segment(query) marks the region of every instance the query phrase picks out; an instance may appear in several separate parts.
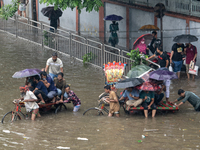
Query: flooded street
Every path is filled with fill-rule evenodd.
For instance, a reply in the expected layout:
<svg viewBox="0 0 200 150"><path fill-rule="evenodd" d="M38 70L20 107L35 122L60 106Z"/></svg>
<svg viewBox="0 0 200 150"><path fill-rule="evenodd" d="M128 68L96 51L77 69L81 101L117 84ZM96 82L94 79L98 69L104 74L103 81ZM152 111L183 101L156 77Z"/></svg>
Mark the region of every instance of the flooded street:
<svg viewBox="0 0 200 150"><path fill-rule="evenodd" d="M69 84L71 84L71 88L81 100L82 104L80 110L76 113L72 112L73 108L73 104L66 104L67 109L55 115L52 111L41 115L43 116L35 121L27 120L17 121L11 124L0 124L0 149L16 149L31 150L60 149L83 150L131 150L135 149L168 150L176 149L187 150L200 149L200 113L194 111L193 107L188 102L181 106L179 112L164 114L165 115L157 114L153 120L150 116L146 120L143 115L137 114L126 115L121 107L120 112L120 118L109 118L106 116L95 117L82 115L86 109L97 106L98 95L103 92L104 80L103 71L92 66L84 67L82 63L72 58L59 54L59 58L63 61L64 67L64 77ZM25 83L25 79L15 79L11 77L15 72L27 68L36 68L40 69L45 67L46 61L51 56L52 50L42 50L41 47L16 38L8 34L0 32L0 52L1 56L0 69L0 119L2 119L3 115L14 108L13 99L19 98L19 87ZM170 102L177 98L177 91L180 87L187 91L191 91L200 96L199 83L200 85L200 79L198 76L195 81L187 81L186 75L182 75L181 80L173 81L170 90ZM151 132L144 132L145 127L147 129L158 129L157 131ZM86 138L89 140L79 140L78 137L82 138ZM142 135L147 136L142 140ZM22 108L24 113L25 108Z"/></svg>

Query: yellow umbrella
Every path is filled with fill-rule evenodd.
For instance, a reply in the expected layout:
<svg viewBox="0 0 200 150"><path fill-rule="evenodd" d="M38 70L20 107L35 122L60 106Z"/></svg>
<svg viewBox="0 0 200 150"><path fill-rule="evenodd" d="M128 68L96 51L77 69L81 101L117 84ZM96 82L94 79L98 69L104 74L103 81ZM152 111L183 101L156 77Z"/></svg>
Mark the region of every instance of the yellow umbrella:
<svg viewBox="0 0 200 150"><path fill-rule="evenodd" d="M153 25L152 25L148 24L150 25L145 25L140 28L139 30L147 31L152 30L160 30L157 26Z"/></svg>

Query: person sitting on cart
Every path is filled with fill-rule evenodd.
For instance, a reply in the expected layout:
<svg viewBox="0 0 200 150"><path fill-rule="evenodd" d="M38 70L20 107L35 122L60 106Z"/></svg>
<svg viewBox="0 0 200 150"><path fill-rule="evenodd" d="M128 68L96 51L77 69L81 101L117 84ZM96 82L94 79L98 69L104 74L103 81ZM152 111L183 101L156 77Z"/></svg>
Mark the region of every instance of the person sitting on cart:
<svg viewBox="0 0 200 150"><path fill-rule="evenodd" d="M173 104L178 101L182 100L182 103L181 101L178 105L174 105L178 107L183 104L187 101L194 107L195 111L200 111L200 99L195 93L188 91L184 91L183 89L179 89L178 91L178 95L181 96L173 102L170 102Z"/></svg>
<svg viewBox="0 0 200 150"><path fill-rule="evenodd" d="M81 105L81 101L80 100L75 93L71 90L70 91L70 86L68 85L65 86L64 101L63 102L66 103L70 103L72 100L72 102L74 106L73 112L77 112L79 109ZM58 103L60 103L63 101L58 101Z"/></svg>
<svg viewBox="0 0 200 150"><path fill-rule="evenodd" d="M39 112L39 107L37 103L36 104L37 98L32 91L30 91L28 86L26 84L25 86L21 86L20 89L20 91L22 98L19 98L25 103L25 107L27 112L32 113L31 118L31 120L35 120L36 117L41 117L40 113Z"/></svg>
<svg viewBox="0 0 200 150"><path fill-rule="evenodd" d="M160 103L162 100L164 96L164 93L163 92L165 88L165 85L163 84L158 86L160 86L160 89L156 91L155 91L154 95L155 93L154 98L154 102L156 105L160 104Z"/></svg>
<svg viewBox="0 0 200 150"><path fill-rule="evenodd" d="M42 81L41 81L39 76L37 75L33 77L33 81L36 85L35 90L34 88L33 92L40 101L40 104L45 104L45 99L47 102L47 96L48 92L46 87Z"/></svg>
<svg viewBox="0 0 200 150"><path fill-rule="evenodd" d="M40 73L41 75L42 80L41 80L44 84L46 87L48 91L48 92L47 96L49 100L52 100L52 102L56 102L55 101L57 94L57 89L54 84L54 82L50 76L47 76L47 73L44 71Z"/></svg>
<svg viewBox="0 0 200 150"><path fill-rule="evenodd" d="M108 93L109 93L109 98L105 98L107 99L105 101L110 104L110 106L109 115L107 116L112 117L114 113L116 116L117 117L119 117L120 104L119 103L118 98L115 92L113 91L111 91L111 89L110 85L106 85L104 88L105 92Z"/></svg>
<svg viewBox="0 0 200 150"><path fill-rule="evenodd" d="M144 91L140 92L140 98L143 100L142 105L144 108L144 112L146 119L148 116L148 110L152 108L152 117L155 117L156 111L156 106L154 102L154 92L152 91Z"/></svg>
<svg viewBox="0 0 200 150"><path fill-rule="evenodd" d="M136 107L138 106L143 102L142 99L139 98L139 90L134 89L133 87L130 87L126 89L122 96L119 100L120 101L126 98L127 97L128 97L128 101L126 101L127 106L128 104L128 110L131 106Z"/></svg>
<svg viewBox="0 0 200 150"><path fill-rule="evenodd" d="M59 74L58 72L58 77L56 78L54 78L54 83L57 89L58 95L59 96L61 101L63 101L63 97L65 92L66 81L63 77L63 73L61 71Z"/></svg>

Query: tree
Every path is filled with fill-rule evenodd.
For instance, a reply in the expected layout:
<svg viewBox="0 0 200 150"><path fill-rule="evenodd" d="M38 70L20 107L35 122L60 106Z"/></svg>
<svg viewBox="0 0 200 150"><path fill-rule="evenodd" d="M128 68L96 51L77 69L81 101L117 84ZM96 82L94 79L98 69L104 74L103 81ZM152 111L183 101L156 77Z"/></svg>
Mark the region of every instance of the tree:
<svg viewBox="0 0 200 150"><path fill-rule="evenodd" d="M91 12L94 8L95 11L99 11L99 8L104 5L103 4L101 0L40 0L40 3L44 3L48 5L54 5L55 9L59 8L58 7L62 9L63 10L65 10L67 8L71 8L72 10L77 7L77 8L80 14L81 12L81 10L85 8L87 12Z"/></svg>
<svg viewBox="0 0 200 150"><path fill-rule="evenodd" d="M11 4L10 4L3 6L0 10L0 17L6 20L10 17L12 17L18 9L18 0L12 0Z"/></svg>

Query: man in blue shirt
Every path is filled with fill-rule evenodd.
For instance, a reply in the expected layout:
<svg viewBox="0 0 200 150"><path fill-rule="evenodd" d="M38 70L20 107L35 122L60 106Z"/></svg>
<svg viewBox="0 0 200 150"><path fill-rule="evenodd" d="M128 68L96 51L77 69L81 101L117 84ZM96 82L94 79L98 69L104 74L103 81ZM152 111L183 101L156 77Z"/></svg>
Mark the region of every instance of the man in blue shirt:
<svg viewBox="0 0 200 150"><path fill-rule="evenodd" d="M33 82L36 83L36 86L34 90L33 89L33 93L37 96L36 97L42 101L39 103L44 104L45 104L45 100L47 100L47 96L46 96L48 93L47 89L43 83L44 82L40 81L40 77L37 75L33 77Z"/></svg>
<svg viewBox="0 0 200 150"><path fill-rule="evenodd" d="M44 71L40 73L41 75L42 80L41 80L44 84L46 87L48 91L47 97L51 100L53 99L53 102L55 102L55 98L57 95L57 89L54 84L54 82L50 76L47 76L47 73Z"/></svg>
<svg viewBox="0 0 200 150"><path fill-rule="evenodd" d="M129 107L129 109L131 105L132 106L136 107L142 103L142 99L139 99L139 91L134 89L131 87L130 87L126 89L122 96L119 100L119 101L126 98L127 97L128 97L128 101L126 103Z"/></svg>

